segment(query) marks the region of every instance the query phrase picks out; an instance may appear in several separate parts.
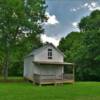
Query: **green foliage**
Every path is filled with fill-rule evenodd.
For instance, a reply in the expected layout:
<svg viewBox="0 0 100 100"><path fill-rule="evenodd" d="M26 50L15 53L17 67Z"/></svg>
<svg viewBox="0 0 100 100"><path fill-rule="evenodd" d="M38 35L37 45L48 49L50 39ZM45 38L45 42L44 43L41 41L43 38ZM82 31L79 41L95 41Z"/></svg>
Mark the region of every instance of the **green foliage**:
<svg viewBox="0 0 100 100"><path fill-rule="evenodd" d="M33 49L31 48L36 48L39 46L41 46L41 43L39 35L44 31L41 24L43 22L46 20L45 11L46 7L45 2L45 0L26 0L26 2L23 0L0 0L0 46L1 44L0 51L0 63L3 68L5 77L7 77L8 72L6 71L10 68L10 69L14 67L14 66L17 62L17 66L18 68L23 61L23 57ZM22 64L21 67L23 66ZM19 65L18 63L19 61ZM9 67L11 66L11 68Z"/></svg>
<svg viewBox="0 0 100 100"><path fill-rule="evenodd" d="M63 53L64 51L65 57L66 62L67 61L74 62L75 59L72 58L75 58L76 54L77 56L78 48L81 47L81 42L80 42L82 38L82 34L84 33L76 32L70 32L72 33L68 34L69 35L64 38L62 38L58 47ZM72 52L73 52L73 53L72 54Z"/></svg>
<svg viewBox="0 0 100 100"><path fill-rule="evenodd" d="M77 67L76 65L76 79L79 80L91 80L100 81L100 73L99 75L100 71L100 11L97 10L93 12L90 15L90 16L85 17L81 20L79 24L80 32L72 32L67 36L65 38L61 39L59 47L64 53L65 55L65 60L68 61L76 63Z"/></svg>
<svg viewBox="0 0 100 100"><path fill-rule="evenodd" d="M82 18L79 24L79 26L80 30L84 32L85 31L99 30L100 30L100 11L98 10L94 11L90 14L91 15L83 18Z"/></svg>

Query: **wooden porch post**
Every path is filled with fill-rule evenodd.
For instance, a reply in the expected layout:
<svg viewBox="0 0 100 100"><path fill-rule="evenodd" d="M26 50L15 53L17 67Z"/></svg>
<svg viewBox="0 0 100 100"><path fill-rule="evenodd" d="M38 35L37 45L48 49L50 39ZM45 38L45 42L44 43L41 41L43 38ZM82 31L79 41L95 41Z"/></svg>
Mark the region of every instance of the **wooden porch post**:
<svg viewBox="0 0 100 100"><path fill-rule="evenodd" d="M73 82L75 82L75 65L73 63Z"/></svg>
<svg viewBox="0 0 100 100"><path fill-rule="evenodd" d="M39 68L40 70L39 81L39 86L41 86L41 82L42 82L41 78L42 76L41 72L41 68ZM40 67L41 67L40 63L39 66Z"/></svg>

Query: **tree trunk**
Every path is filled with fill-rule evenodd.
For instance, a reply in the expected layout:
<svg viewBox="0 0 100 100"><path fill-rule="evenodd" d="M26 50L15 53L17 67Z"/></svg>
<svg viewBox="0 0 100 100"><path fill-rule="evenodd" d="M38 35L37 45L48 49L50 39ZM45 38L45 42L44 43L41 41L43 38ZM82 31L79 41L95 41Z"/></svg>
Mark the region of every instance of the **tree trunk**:
<svg viewBox="0 0 100 100"><path fill-rule="evenodd" d="M6 58L5 60L4 64L5 62L3 69L3 74L4 80L7 80L8 76L8 60Z"/></svg>
<svg viewBox="0 0 100 100"><path fill-rule="evenodd" d="M8 71L9 59L9 49L8 42L7 38L8 39L6 34L5 39L5 56L4 61L3 74L4 80L7 80L8 76Z"/></svg>
<svg viewBox="0 0 100 100"><path fill-rule="evenodd" d="M4 80L7 80L8 76L8 61L9 63L8 58L8 53L4 56L6 56L5 59L4 63L3 72Z"/></svg>

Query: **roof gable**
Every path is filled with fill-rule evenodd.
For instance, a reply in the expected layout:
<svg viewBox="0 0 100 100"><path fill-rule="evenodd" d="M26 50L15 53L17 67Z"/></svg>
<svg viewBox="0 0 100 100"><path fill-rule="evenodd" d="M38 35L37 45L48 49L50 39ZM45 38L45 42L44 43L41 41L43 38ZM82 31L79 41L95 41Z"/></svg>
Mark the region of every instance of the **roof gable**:
<svg viewBox="0 0 100 100"><path fill-rule="evenodd" d="M58 53L59 51L59 55L60 53L63 57L65 55L57 48L51 43L47 43L45 44L41 47L32 51L31 53L26 56L27 57L37 55L39 53L41 53L41 51L49 46L53 47Z"/></svg>

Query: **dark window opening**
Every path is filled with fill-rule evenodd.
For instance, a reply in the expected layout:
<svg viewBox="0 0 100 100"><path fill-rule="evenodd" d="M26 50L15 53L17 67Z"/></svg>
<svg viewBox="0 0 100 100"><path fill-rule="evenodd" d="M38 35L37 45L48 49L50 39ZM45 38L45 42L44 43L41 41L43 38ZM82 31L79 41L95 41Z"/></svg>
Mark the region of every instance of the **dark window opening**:
<svg viewBox="0 0 100 100"><path fill-rule="evenodd" d="M52 59L52 49L48 49L48 59Z"/></svg>

